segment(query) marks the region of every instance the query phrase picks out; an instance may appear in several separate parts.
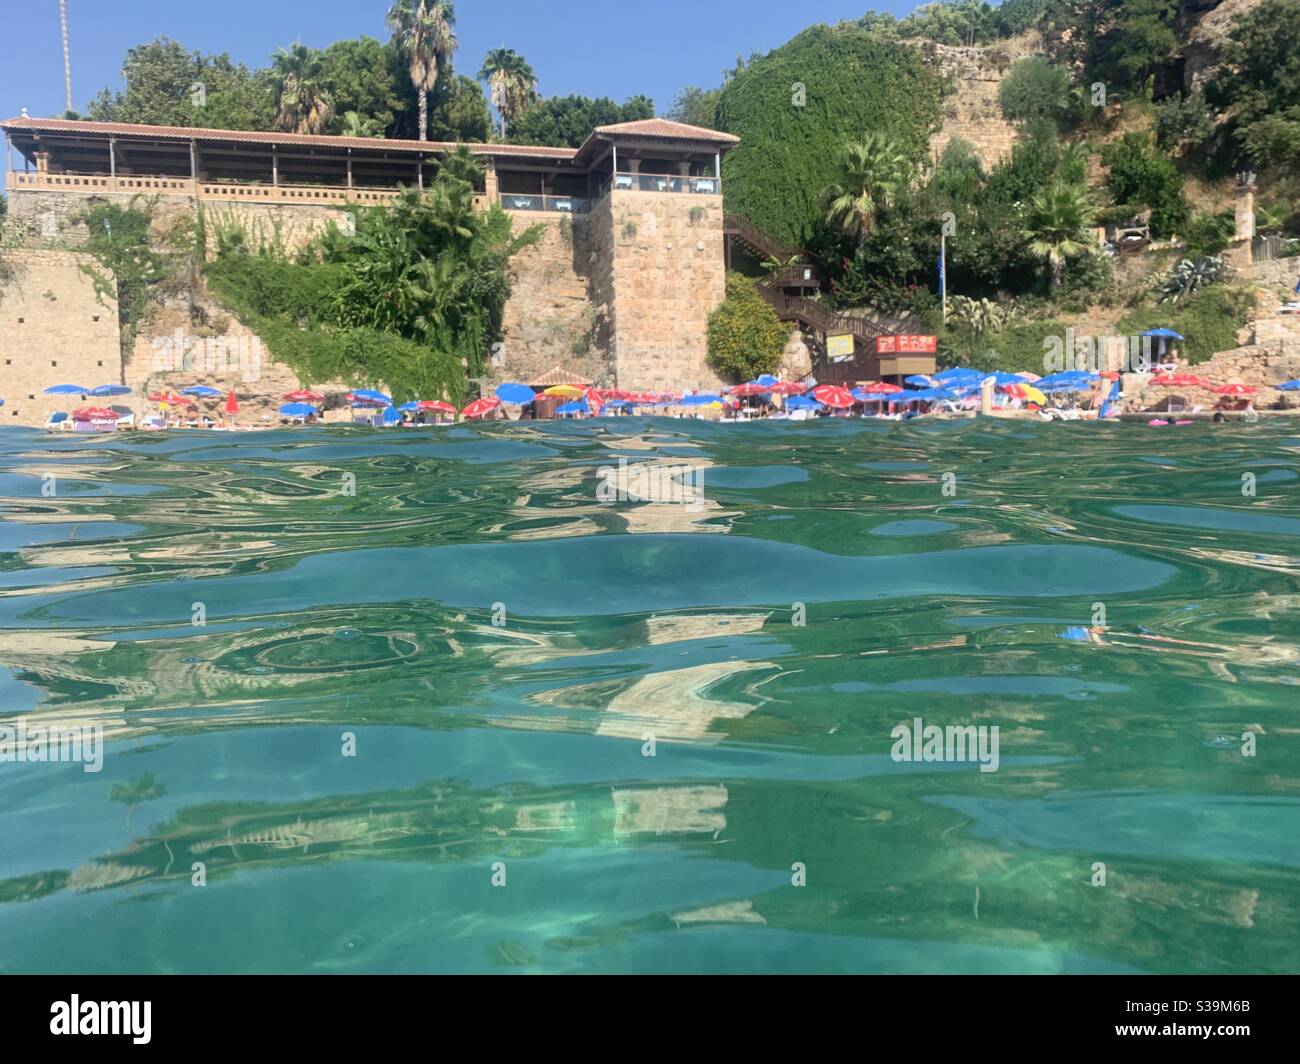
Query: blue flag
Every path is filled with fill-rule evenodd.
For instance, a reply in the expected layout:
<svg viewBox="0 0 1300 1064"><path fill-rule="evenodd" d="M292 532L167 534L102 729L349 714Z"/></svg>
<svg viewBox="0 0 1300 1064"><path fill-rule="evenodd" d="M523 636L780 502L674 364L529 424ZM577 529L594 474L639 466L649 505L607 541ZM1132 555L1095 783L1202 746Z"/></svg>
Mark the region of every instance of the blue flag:
<svg viewBox="0 0 1300 1064"><path fill-rule="evenodd" d="M938 290L941 294L946 288L945 265L944 257L941 253L937 260L938 280ZM1297 289L1300 290L1300 285Z"/></svg>

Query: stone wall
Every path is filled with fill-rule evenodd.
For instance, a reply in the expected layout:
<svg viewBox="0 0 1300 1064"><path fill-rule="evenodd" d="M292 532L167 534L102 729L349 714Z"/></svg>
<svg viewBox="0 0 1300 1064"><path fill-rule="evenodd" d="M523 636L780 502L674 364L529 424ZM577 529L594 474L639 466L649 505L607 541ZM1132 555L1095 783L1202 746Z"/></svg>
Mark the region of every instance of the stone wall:
<svg viewBox="0 0 1300 1064"><path fill-rule="evenodd" d="M531 381L559 364L599 383L609 377L605 320L590 297L593 266L592 215L586 214L572 216L552 213L510 212L516 234L537 223L542 229L540 241L515 253L510 264L511 295L504 312L502 346L493 362L493 375L500 380Z"/></svg>
<svg viewBox="0 0 1300 1064"><path fill-rule="evenodd" d="M73 383L88 387L121 382L120 336L115 298L96 294L93 281L81 268L95 264L87 255L68 251L19 249L2 252L0 259L13 275L0 288L0 396L6 403L0 410L0 424L43 425L52 411L69 411L81 402L79 396L45 396L42 389L54 384Z"/></svg>
<svg viewBox="0 0 1300 1064"><path fill-rule="evenodd" d="M707 365L707 318L725 296L725 275L722 198L718 196L613 190L608 196L609 219L595 219L594 237L608 231L608 244L596 246L597 257L609 256L607 285L611 291L611 355L619 386L640 389L715 388L722 382ZM596 299L602 295L603 278L595 287Z"/></svg>
<svg viewBox="0 0 1300 1064"><path fill-rule="evenodd" d="M1042 51L1042 40L1035 31L1012 39L981 47L957 47L931 44L924 46L927 54L937 63L942 74L951 79L955 91L944 99L941 129L931 137L930 148L932 159L938 160L951 140L960 138L970 143L986 169L1008 157L1017 138L1017 128L1003 118L998 101L1000 83L1016 60Z"/></svg>

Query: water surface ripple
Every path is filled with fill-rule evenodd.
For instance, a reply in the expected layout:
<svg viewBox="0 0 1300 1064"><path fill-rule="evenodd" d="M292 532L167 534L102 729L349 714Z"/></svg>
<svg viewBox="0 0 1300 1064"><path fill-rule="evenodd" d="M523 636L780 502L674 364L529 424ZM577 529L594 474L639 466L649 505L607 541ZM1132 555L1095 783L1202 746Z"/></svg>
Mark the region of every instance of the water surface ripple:
<svg viewBox="0 0 1300 1064"><path fill-rule="evenodd" d="M657 971L1232 972L1296 970L1300 949L1300 735L1297 730L1300 439L1286 422L1169 428L996 422L715 424L635 418L379 432L354 428L83 437L0 431L0 723L101 724L108 741L102 773L69 764L0 763L0 971L187 972ZM930 723L1000 727L1000 766L893 761L890 729L919 717ZM602 470L629 464L702 469L702 502L602 498Z"/></svg>

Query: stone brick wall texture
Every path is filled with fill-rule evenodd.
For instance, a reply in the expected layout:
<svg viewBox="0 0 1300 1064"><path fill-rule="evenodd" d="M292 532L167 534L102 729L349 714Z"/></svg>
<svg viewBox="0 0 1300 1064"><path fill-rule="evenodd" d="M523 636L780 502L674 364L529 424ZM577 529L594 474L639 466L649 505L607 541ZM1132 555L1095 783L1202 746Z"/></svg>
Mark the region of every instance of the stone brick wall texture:
<svg viewBox="0 0 1300 1064"><path fill-rule="evenodd" d="M613 190L609 195L611 238L611 353L619 386L641 389L715 388L722 382L707 365L707 318L725 296L725 273L722 198L715 196Z"/></svg>
<svg viewBox="0 0 1300 1064"><path fill-rule="evenodd" d="M87 255L69 251L16 249L0 253L0 259L13 271L11 279L0 288L0 396L6 403L0 410L0 424L42 425L53 411L68 411L81 404L79 396L45 396L42 389L55 384L74 383L88 388L121 382L120 337L115 299L97 297L92 279L81 268L95 265Z"/></svg>

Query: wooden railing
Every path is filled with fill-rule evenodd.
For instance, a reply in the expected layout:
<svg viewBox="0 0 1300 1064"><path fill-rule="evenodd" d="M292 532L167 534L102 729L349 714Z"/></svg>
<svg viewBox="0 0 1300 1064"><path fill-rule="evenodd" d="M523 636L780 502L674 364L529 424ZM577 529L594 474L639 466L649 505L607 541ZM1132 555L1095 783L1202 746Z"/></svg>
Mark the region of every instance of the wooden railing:
<svg viewBox="0 0 1300 1064"><path fill-rule="evenodd" d="M735 238L760 255L775 261L785 262L805 254L801 249L772 238L743 216L732 212L725 212L724 217L724 235Z"/></svg>

